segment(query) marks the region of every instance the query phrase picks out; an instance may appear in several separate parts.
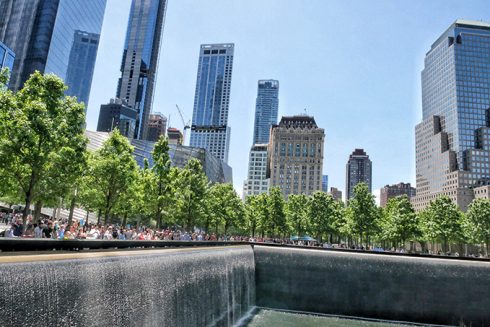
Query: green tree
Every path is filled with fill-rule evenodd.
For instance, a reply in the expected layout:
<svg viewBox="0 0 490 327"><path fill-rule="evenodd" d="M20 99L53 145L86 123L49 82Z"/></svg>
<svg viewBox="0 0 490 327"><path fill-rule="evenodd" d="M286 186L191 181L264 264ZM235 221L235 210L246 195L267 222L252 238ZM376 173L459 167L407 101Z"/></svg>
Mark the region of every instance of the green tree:
<svg viewBox="0 0 490 327"><path fill-rule="evenodd" d="M487 258L490 254L489 248L490 240L490 199L475 199L470 205L467 212L464 216L462 225L464 233L467 239L472 242L485 245L485 250Z"/></svg>
<svg viewBox="0 0 490 327"><path fill-rule="evenodd" d="M308 215L308 208L309 200L307 196L303 194L296 195L294 194L289 196L287 201L285 210L287 223L289 228L294 234L300 236L304 236L310 229L310 221Z"/></svg>
<svg viewBox="0 0 490 327"><path fill-rule="evenodd" d="M223 230L225 234L228 232L231 227L236 227L242 224L244 216L244 209L243 204L231 184L213 184L210 188L206 195L208 206L208 214L214 224L216 233L218 232L218 227L223 224Z"/></svg>
<svg viewBox="0 0 490 327"><path fill-rule="evenodd" d="M120 200L130 187L134 187L134 180L137 178L138 170L136 162L133 156L133 148L130 144L127 138L121 135L116 128L104 143L101 148L94 153L89 164L90 169L90 173L88 177L87 186L91 188L90 192L98 208L104 217L104 223L107 224L110 216Z"/></svg>
<svg viewBox="0 0 490 327"><path fill-rule="evenodd" d="M268 220L266 223L266 230L268 230L270 236L276 236L285 235L287 231L287 226L285 212L285 203L283 195L281 191L278 187L273 187L269 190L269 194L267 198L268 216Z"/></svg>
<svg viewBox="0 0 490 327"><path fill-rule="evenodd" d="M64 95L66 88L62 80L53 75L43 75L36 71L24 85L23 89L14 94L3 87L0 92L0 152L3 158L0 162L1 178L0 184L5 183L13 188L11 192L15 194L22 194L25 205L23 213L23 223L26 228L26 220L31 204L41 198L46 189L44 186L54 185L49 180L61 182L69 175L73 165L79 165L77 158L82 158L85 150L86 139L83 134L83 126L85 121L84 106L78 103L75 98Z"/></svg>
<svg viewBox="0 0 490 327"><path fill-rule="evenodd" d="M421 227L426 239L436 242L442 242L443 246L443 251L446 252L450 249L448 246L450 242L458 240L461 236L461 222L462 214L457 205L453 203L449 197L445 196L441 196L435 200L430 202L429 206L425 209L423 214L421 216Z"/></svg>
<svg viewBox="0 0 490 327"><path fill-rule="evenodd" d="M359 183L354 188L354 194L353 198L349 200L347 214L347 225L351 235L357 236L361 245L363 244L370 245L370 238L377 228L377 224L379 215L379 211L375 203L374 196L369 191L367 184L363 183Z"/></svg>
<svg viewBox="0 0 490 327"><path fill-rule="evenodd" d="M153 194L154 198L155 216L158 228L162 228L162 216L165 205L169 203L170 193L171 188L169 179L170 175L171 163L169 153L168 139L162 135L155 145L152 155L154 163L151 169L154 176L153 180L154 182L150 189Z"/></svg>
<svg viewBox="0 0 490 327"><path fill-rule="evenodd" d="M261 202L260 199L260 195L250 195L246 197L244 206L245 212L244 230L248 232L250 236L255 237L256 232L260 224L262 212L262 208L260 206Z"/></svg>
<svg viewBox="0 0 490 327"><path fill-rule="evenodd" d="M311 197L308 207L308 215L311 228L310 230L312 234L316 236L317 240L321 242L323 235L329 235L329 241L332 242L333 236L335 234L339 234L337 227L337 222L341 219L342 209L341 205L338 201L334 200L332 196L322 192L315 192Z"/></svg>
<svg viewBox="0 0 490 327"><path fill-rule="evenodd" d="M206 206L205 199L207 188L207 178L198 159L190 159L184 168L180 170L176 183L176 206L178 219L185 229L190 231L196 224L202 222L205 214L206 214Z"/></svg>
<svg viewBox="0 0 490 327"><path fill-rule="evenodd" d="M381 228L381 239L393 242L397 247L400 243L403 248L407 240L412 240L420 235L418 216L416 215L408 197L406 196L398 196L389 200L382 216L382 221L380 222Z"/></svg>

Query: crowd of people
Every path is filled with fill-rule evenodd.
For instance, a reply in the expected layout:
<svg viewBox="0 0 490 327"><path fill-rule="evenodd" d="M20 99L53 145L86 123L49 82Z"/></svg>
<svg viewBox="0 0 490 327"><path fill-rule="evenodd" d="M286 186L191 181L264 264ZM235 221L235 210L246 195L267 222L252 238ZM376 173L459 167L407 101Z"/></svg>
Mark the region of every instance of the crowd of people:
<svg viewBox="0 0 490 327"><path fill-rule="evenodd" d="M358 250L378 252L406 253L405 248L395 248L385 249L377 246L367 247L343 244L319 243L315 241L292 240L288 238L251 237L235 235L222 235L210 232L200 231L189 232L182 231L178 228L169 228L157 229L146 226L122 225L105 225L75 220L70 223L65 219L44 218L34 223L31 214L27 220L27 227L24 232L21 213L8 213L0 212L0 222L7 226L4 231L0 227L0 236L15 238L26 238L72 240L78 239L97 240L144 240L201 241L236 241L266 243L273 243L287 245L298 245L302 246ZM452 253L434 252L428 251L427 254L453 256L461 256L458 252ZM468 255L474 257L485 257L482 253Z"/></svg>
<svg viewBox="0 0 490 327"><path fill-rule="evenodd" d="M207 233L202 231L188 232L173 228L156 229L145 226L119 225L104 225L75 220L69 224L66 219L42 219L34 223L31 215L27 219L27 227L24 232L21 214L14 214L0 213L0 220L8 227L2 232L4 237L38 238L67 240L74 239L124 240L170 240L193 241L239 241L264 242L269 239L238 236L217 235L216 233Z"/></svg>

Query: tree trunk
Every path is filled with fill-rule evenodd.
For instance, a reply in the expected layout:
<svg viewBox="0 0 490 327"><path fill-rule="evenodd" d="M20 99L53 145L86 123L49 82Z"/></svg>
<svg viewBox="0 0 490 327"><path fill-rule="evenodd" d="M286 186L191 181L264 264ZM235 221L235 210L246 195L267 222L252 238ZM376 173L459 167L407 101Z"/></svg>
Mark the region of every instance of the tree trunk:
<svg viewBox="0 0 490 327"><path fill-rule="evenodd" d="M42 201L37 201L35 205L34 211L33 222L36 223L40 220L41 213L42 207L43 206Z"/></svg>
<svg viewBox="0 0 490 327"><path fill-rule="evenodd" d="M31 191L27 191L29 192L26 192L25 201L25 206L23 210L22 217L23 228L23 232L24 234L27 228L27 216L28 216L30 212L31 198Z"/></svg>
<svg viewBox="0 0 490 327"><path fill-rule="evenodd" d="M162 221L161 206L159 205L157 206L156 219L157 225L157 229L160 229L162 225Z"/></svg>
<svg viewBox="0 0 490 327"><path fill-rule="evenodd" d="M104 215L104 225L107 225L109 221L109 214L110 214L108 209L106 209Z"/></svg>
<svg viewBox="0 0 490 327"><path fill-rule="evenodd" d="M127 217L128 215L126 211L123 217L123 220L122 225L124 229L127 224Z"/></svg>
<svg viewBox="0 0 490 327"><path fill-rule="evenodd" d="M100 225L101 221L101 211L99 208L97 218L97 225Z"/></svg>
<svg viewBox="0 0 490 327"><path fill-rule="evenodd" d="M68 226L71 226L73 218L74 211L76 204L76 200L75 196L73 196L71 201L70 206L68 220Z"/></svg>

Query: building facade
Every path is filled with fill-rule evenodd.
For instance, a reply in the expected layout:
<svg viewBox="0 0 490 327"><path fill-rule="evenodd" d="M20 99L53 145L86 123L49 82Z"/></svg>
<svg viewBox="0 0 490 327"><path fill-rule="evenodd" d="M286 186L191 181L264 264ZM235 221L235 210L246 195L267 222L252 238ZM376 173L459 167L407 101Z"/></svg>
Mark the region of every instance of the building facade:
<svg viewBox="0 0 490 327"><path fill-rule="evenodd" d="M167 127L167 119L163 114L159 113L154 113L149 115L148 126L147 139L148 141L157 142L161 135L165 136Z"/></svg>
<svg viewBox="0 0 490 327"><path fill-rule="evenodd" d="M86 0L82 1L60 0L0 0L0 41L8 45L16 55L10 81L10 88L15 91L19 90L34 71L38 70L43 73L53 73L62 78L68 86L70 95L74 95L80 100L88 102L88 94L86 89L90 90L98 43L89 45L90 51L79 57L72 55L72 49L79 47L78 40L79 32L100 36L106 3L106 0ZM80 80L85 83L84 87L80 88ZM70 81L66 76L70 72ZM75 64L79 67L71 67Z"/></svg>
<svg viewBox="0 0 490 327"><path fill-rule="evenodd" d="M342 201L342 191L334 187L331 187L329 193L327 194L330 194L334 200L341 201Z"/></svg>
<svg viewBox="0 0 490 327"><path fill-rule="evenodd" d="M323 175L322 178L322 192L323 192L327 193L328 191L328 175Z"/></svg>
<svg viewBox="0 0 490 327"><path fill-rule="evenodd" d="M136 110L138 114L136 125L135 138L140 139L146 139L149 115L152 111L152 106L162 37L167 4L167 0L133 0L130 11L122 60L121 69L121 78L119 79L116 97L121 99L125 99L129 106Z"/></svg>
<svg viewBox="0 0 490 327"><path fill-rule="evenodd" d="M110 132L118 128L121 134L129 138L133 138L135 132L137 113L133 108L129 107L125 101L120 99L111 99L110 104L101 105L100 110L97 128L97 132Z"/></svg>
<svg viewBox="0 0 490 327"><path fill-rule="evenodd" d="M199 160L203 168L204 172L210 181L216 183L232 183L231 168L220 160L201 148L194 148L192 147L169 144L169 154L172 166L182 168L186 165L189 160L194 158ZM145 140L131 139L131 144L134 148L133 156L140 167L144 167L145 158L151 167L153 163L152 153L154 148L155 142ZM86 130L85 135L89 141L87 148L90 151L95 151L101 148L104 142L110 137L110 133L90 131Z"/></svg>
<svg viewBox="0 0 490 327"><path fill-rule="evenodd" d="M267 177L268 147L268 144L256 144L250 149L248 172L247 178L244 183L243 196L245 198L250 195L257 195L263 193L267 193L269 188L269 180Z"/></svg>
<svg viewBox="0 0 490 327"><path fill-rule="evenodd" d="M100 34L83 32L85 31L76 30L74 33L74 40L71 48L66 76L66 83L69 87L67 91L66 90L67 95L76 96L79 102L83 102L87 105L89 100L90 92L95 65L99 42Z"/></svg>
<svg viewBox="0 0 490 327"><path fill-rule="evenodd" d="M1 42L0 43L0 69L4 68L4 67L8 68L11 72L13 68L15 57L15 55L13 51L6 45Z"/></svg>
<svg viewBox="0 0 490 327"><path fill-rule="evenodd" d="M367 154L363 149L355 149L349 157L346 167L346 201L350 200L354 194L354 189L356 185L362 182L368 185L369 192L372 192L372 163Z"/></svg>
<svg viewBox="0 0 490 327"><path fill-rule="evenodd" d="M257 93L255 114L253 144L269 144L269 139L271 126L277 124L279 100L278 98L279 92L279 81L275 80L259 80Z"/></svg>
<svg viewBox="0 0 490 327"><path fill-rule="evenodd" d="M405 195L410 199L416 195L416 188L412 187L410 183L399 183L397 184L384 186L380 191L380 206L384 208L390 199L398 196Z"/></svg>
<svg viewBox="0 0 490 327"><path fill-rule="evenodd" d="M268 175L271 187L279 187L286 198L291 194L303 194L310 195L316 191L321 191L322 187L324 144L324 140L325 134L323 129L318 127L313 117L307 116L291 116L282 118L278 125L273 125L271 129L271 133L269 145L268 164Z"/></svg>
<svg viewBox="0 0 490 327"><path fill-rule="evenodd" d="M423 120L416 127L416 183L417 195L411 200L416 210L422 210L433 200L442 195L448 196L464 211L475 196L474 189L490 183L490 57L490 24L476 21L457 20L435 41L426 56L422 73L422 98Z"/></svg>
<svg viewBox="0 0 490 327"><path fill-rule="evenodd" d="M179 129L170 127L172 128L170 128L167 129L167 135L169 144L183 145L184 138L182 133Z"/></svg>
<svg viewBox="0 0 490 327"><path fill-rule="evenodd" d="M226 163L228 162L228 158L231 130L228 124L228 120L234 49L234 44L231 43L227 44L205 44L201 45L200 52L196 85L190 141L190 146L203 148L207 150L212 154Z"/></svg>

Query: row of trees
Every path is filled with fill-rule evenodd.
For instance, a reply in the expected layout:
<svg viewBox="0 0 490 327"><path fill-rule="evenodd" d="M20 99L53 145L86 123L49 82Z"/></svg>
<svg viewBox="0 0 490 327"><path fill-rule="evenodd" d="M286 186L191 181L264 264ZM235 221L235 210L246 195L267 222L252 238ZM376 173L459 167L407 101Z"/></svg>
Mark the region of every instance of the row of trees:
<svg viewBox="0 0 490 327"><path fill-rule="evenodd" d="M230 184L209 184L198 160L190 160L184 168L171 167L167 139L161 138L155 145L151 168L147 161L142 168L137 165L133 155L133 148L127 139L115 131L98 151L87 152L87 140L84 134L84 107L73 98L64 95L66 87L60 79L53 75L33 74L21 91L14 93L6 89L7 72L2 70L0 78L0 196L9 203L24 203L23 221L25 227L30 205L35 204L34 217L39 217L42 206L57 207L63 205L70 209L70 220L77 205L96 213L100 222L140 223L153 224L159 227L177 225L188 230L198 227L219 233L237 233L254 236L285 237L292 235L309 235L321 240L362 245L404 246L408 241L433 242L441 243L446 251L450 243L462 242L486 245L487 253L490 240L490 200L474 200L466 214L461 213L448 197L442 197L432 202L428 209L416 214L407 197L392 198L385 209L378 208L366 185L362 183L356 186L353 197L347 206L320 191L311 195L291 195L286 202L279 188L271 188L268 194L247 197L245 204L240 200Z"/></svg>
<svg viewBox="0 0 490 327"><path fill-rule="evenodd" d="M198 160L190 160L182 170L171 166L168 143L163 137L156 144L153 151L153 164L150 168L147 161L142 169L137 164L133 156L133 148L127 139L115 131L98 151L92 152L87 151L87 139L84 135L85 109L75 98L64 95L66 88L62 80L53 75L43 75L38 72L34 73L18 93L7 90L8 70L1 70L0 77L0 197L8 203L24 203L23 222L24 228L30 209L34 204L34 219L38 220L43 206L55 208L62 206L70 209L69 221L76 207L83 207L89 212L97 212L99 222L128 222L153 223L159 227L170 225L178 225L189 230L196 226L202 226L210 229L227 231L243 219L244 213L243 205L231 185L210 185Z"/></svg>
<svg viewBox="0 0 490 327"><path fill-rule="evenodd" d="M476 199L470 206L467 213L462 213L449 197L444 196L435 200L423 211L416 213L407 196L400 196L389 200L385 209L376 206L374 196L370 193L366 184L360 183L354 188L354 196L345 207L341 202L322 192L316 192L312 196L298 195L290 195L287 201L282 200L282 195L278 188L271 188L270 193L247 197L245 205L246 217L246 229L250 235L256 234L282 237L292 235L310 235L319 240L334 242L344 242L361 246L379 245L385 247L404 247L409 242L420 242L424 247L428 244L441 244L443 251L448 251L450 244L470 244L485 245L486 253L489 253L490 237L490 199Z"/></svg>

